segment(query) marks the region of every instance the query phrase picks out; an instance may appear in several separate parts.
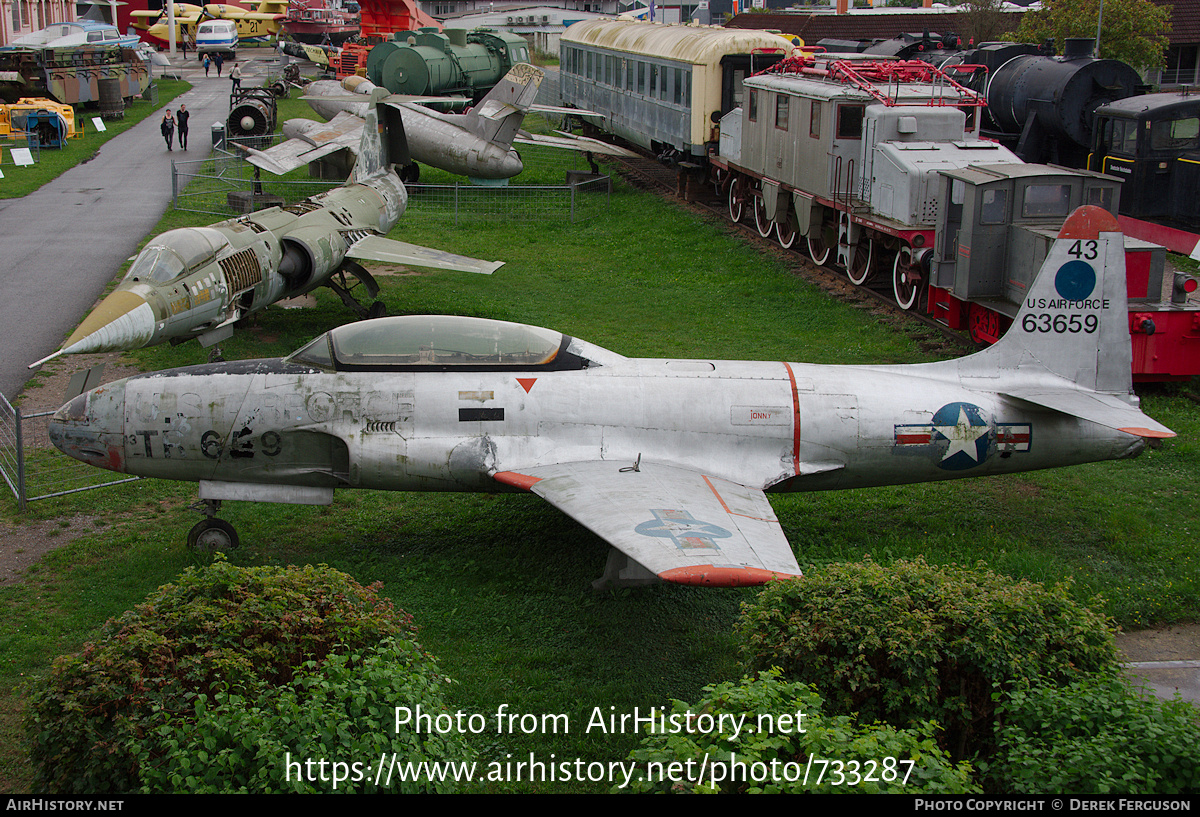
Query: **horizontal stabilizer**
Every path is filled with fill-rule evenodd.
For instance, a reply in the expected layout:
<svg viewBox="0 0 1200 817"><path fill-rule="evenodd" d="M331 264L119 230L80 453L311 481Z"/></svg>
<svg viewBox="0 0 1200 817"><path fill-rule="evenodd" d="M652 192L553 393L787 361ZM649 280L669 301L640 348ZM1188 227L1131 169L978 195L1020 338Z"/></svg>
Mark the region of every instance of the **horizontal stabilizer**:
<svg viewBox="0 0 1200 817"><path fill-rule="evenodd" d="M597 154L624 157L634 157L638 155L631 151L599 140L567 134L556 136L529 133L521 130L514 141L522 144L537 145Z"/></svg>
<svg viewBox="0 0 1200 817"><path fill-rule="evenodd" d="M1121 399L1113 395L1093 392L1031 388L1027 390L1006 390L1005 395L1137 436L1151 438L1167 438L1177 436L1172 431Z"/></svg>
<svg viewBox="0 0 1200 817"><path fill-rule="evenodd" d="M353 244L347 252L348 256L357 260L369 260L387 263L403 264L457 271L491 274L505 263L500 261L491 262L450 253L390 239L379 236L366 236Z"/></svg>

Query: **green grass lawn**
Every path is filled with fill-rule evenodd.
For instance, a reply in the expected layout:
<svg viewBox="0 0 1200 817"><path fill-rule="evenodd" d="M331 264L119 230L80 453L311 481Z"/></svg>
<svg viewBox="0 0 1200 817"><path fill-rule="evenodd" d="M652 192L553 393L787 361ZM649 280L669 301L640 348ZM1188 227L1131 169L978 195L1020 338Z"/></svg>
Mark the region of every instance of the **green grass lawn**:
<svg viewBox="0 0 1200 817"><path fill-rule="evenodd" d="M220 514L239 529L243 546L229 558L239 564L327 563L365 582L383 581L385 594L415 617L423 644L453 679L452 707L486 716L505 703L512 712L569 716L569 732L474 736L485 760L541 758L616 760L633 748L638 736L584 729L593 711L621 714L697 697L700 687L741 673L730 625L754 590L711 590L674 586L593 593L589 583L602 572L607 545L535 496L342 492L330 508L227 503ZM608 209L590 222L449 227L425 220L397 225L392 238L508 262L492 276L445 272L378 276L390 312L477 315L552 327L627 355L849 363L925 361L920 332L897 332L868 312L833 301L718 221L618 184ZM1013 476L837 493L773 496L772 503L805 571L868 554L879 563L924 554L931 563L981 563L1015 578L1072 582L1072 592L1131 628L1200 618L1200 534L1196 497L1200 408L1177 388L1154 388L1143 394L1146 410L1180 434L1136 460ZM20 515L11 497L0 502L0 520L16 526L49 519L83 535L48 555L21 585L0 588L0 683L13 693L0 697L6 747L0 787L15 792L28 788L16 727L24 690L46 672L54 654L78 649L107 617L117 615L203 557L187 552L183 537L199 516L185 507L195 500L195 486L144 479L133 484L36 503ZM228 359L282 355L353 316L330 291L321 291L316 310L268 309L222 346ZM130 357L149 370L203 362L205 353L195 343L139 351ZM479 784L478 791L571 791L578 785ZM196 217L174 212L164 222L176 226Z"/></svg>

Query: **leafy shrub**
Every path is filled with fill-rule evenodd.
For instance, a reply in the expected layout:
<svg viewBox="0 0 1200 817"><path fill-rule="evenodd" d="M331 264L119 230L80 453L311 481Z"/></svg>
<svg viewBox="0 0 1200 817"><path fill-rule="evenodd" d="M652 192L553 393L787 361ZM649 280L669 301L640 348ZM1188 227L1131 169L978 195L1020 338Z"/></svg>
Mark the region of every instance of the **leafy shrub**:
<svg viewBox="0 0 1200 817"><path fill-rule="evenodd" d="M1161 701L1115 677L1099 677L1076 682L1064 687L1041 686L1011 692L998 709L997 751L987 775L998 790L1016 793L1139 794L1200 794L1200 713L1190 704L1177 698L1170 702Z"/></svg>
<svg viewBox="0 0 1200 817"><path fill-rule="evenodd" d="M776 670L734 684L729 682L705 688L701 701L691 704L673 700L670 711L662 713L659 730L652 729L628 758L640 765L629 790L636 792L725 793L918 793L960 794L976 791L968 763L953 764L932 738L933 726L927 722L909 730L881 724L860 726L848 715L824 715L821 696L804 684L779 680ZM742 718L740 731L734 727Z"/></svg>
<svg viewBox="0 0 1200 817"><path fill-rule="evenodd" d="M1080 673L1116 670L1117 656L1113 633L1104 617L1071 599L1064 586L1048 587L1002 576L983 569L927 565L922 559L879 565L868 559L862 562L830 565L799 580L772 583L744 610L737 629L751 670L780 667L786 678L814 684L832 711L904 726L929 719L944 727L938 742L957 759L988 753L993 746L993 692L1042 677L1059 684L1078 678Z"/></svg>
<svg viewBox="0 0 1200 817"><path fill-rule="evenodd" d="M424 761L472 762L476 757L459 731L416 730L407 716L402 727L394 728L396 704L436 715L444 710L436 674L413 642L393 639L362 654L330 655L323 664L308 661L288 686L270 689L254 699L224 692L217 693L211 706L205 695L196 700L193 718L177 718L161 729L157 745L165 752L159 763L141 763L144 792L192 793L454 792L454 779L440 780L428 774L417 776L391 765L410 768Z"/></svg>
<svg viewBox="0 0 1200 817"><path fill-rule="evenodd" d="M367 651L388 639L404 639L417 654L411 617L377 595L378 586L362 587L352 577L324 566L239 568L219 559L204 569L187 569L176 583L162 586L137 607L106 623L97 642L86 644L80 653L58 657L44 686L32 695L27 725L37 790L68 793L130 792L139 789L143 764L157 762L164 752L162 728L173 719L193 717L198 701L220 702L219 694L254 700L273 688L292 685L301 669L310 675L336 654L356 655L362 661ZM418 672L432 673L432 663L418 666Z"/></svg>

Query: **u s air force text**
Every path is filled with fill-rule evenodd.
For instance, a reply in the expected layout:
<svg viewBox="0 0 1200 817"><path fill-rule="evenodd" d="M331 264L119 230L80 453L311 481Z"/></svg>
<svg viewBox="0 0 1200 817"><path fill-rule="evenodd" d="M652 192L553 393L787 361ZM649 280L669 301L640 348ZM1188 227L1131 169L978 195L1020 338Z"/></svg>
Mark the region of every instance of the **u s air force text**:
<svg viewBox="0 0 1200 817"><path fill-rule="evenodd" d="M720 734L736 740L745 729L755 732L805 733L805 713L759 714L751 724L749 714L676 712L668 713L655 707L645 712L636 707L630 712L618 712L615 707L593 707L583 729L585 734L631 734L647 731L653 734L674 734L689 733ZM498 734L565 734L571 731L570 718L565 714L540 714L511 712L508 704L501 704L492 715L462 712L426 712L420 707L395 707L395 730L413 729L419 733L433 734L494 732Z"/></svg>

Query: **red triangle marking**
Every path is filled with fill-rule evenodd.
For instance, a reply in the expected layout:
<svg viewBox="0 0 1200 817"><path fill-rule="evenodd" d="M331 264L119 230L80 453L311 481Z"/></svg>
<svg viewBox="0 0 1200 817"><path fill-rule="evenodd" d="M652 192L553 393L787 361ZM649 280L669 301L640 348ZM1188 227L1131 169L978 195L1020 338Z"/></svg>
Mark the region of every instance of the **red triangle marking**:
<svg viewBox="0 0 1200 817"><path fill-rule="evenodd" d="M527 393L529 393L537 378L517 378L518 383L522 386Z"/></svg>

